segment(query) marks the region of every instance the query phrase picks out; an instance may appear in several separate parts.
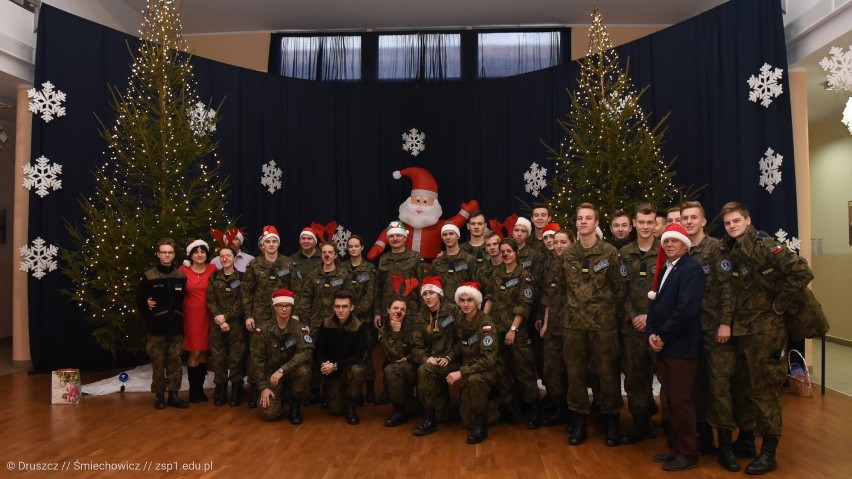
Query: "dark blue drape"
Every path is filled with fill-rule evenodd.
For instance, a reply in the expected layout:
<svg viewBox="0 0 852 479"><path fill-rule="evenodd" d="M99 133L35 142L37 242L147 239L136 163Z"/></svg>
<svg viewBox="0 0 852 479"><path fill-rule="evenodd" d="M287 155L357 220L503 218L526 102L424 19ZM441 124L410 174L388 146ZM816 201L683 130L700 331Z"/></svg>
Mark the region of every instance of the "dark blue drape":
<svg viewBox="0 0 852 479"><path fill-rule="evenodd" d="M488 217L500 219L519 209L519 198L529 203L537 200L524 191L523 174L533 161L553 171L540 140L555 145L564 135L556 121L568 112L567 88L576 88L577 65L571 64L509 78L437 85L367 85L313 82L285 78L194 58L195 75L201 100L221 107L217 135L222 171L231 179L230 214L239 215L252 243L263 224L276 224L282 235L282 251L296 251L299 230L312 221L324 223L334 220L371 243L411 191L409 180L392 180L391 172L409 166L422 166L436 176L445 218L456 213L462 201L478 198ZM662 152L667 160L676 158L677 184L708 185L701 196L710 217L728 200L744 201L751 209L757 227L773 232L781 227L796 237L796 205L789 93L781 11L776 0L733 0L700 16L619 48L621 59L629 62L636 87L650 85L643 107L659 116L671 112ZM82 215L77 199L94 191L93 172L106 158L96 116L109 126L115 121L107 85L126 86L130 63L126 40L133 51L136 39L44 5L40 16L35 85L48 81L67 94L67 115L46 123L34 117L32 153L63 165L62 189L42 198L34 194L30 198L29 239L40 237L61 248L69 245L63 222L79 223ZM109 365L109 356L95 344L77 308L57 293L71 285L57 270L29 283L31 354L36 370ZM784 93L767 108L748 101L747 77L756 75L764 62L784 69ZM758 161L769 146L783 156L782 181L770 195L758 185ZM260 183L261 165L272 160L284 171L283 189L271 195ZM426 150L416 157L402 150L401 134L413 128L426 133Z"/></svg>

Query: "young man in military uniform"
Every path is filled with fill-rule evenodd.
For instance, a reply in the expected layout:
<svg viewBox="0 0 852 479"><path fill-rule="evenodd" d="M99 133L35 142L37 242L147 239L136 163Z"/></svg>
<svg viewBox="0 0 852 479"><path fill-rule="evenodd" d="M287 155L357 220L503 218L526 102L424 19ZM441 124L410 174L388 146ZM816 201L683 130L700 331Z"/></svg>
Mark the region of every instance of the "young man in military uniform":
<svg viewBox="0 0 852 479"><path fill-rule="evenodd" d="M435 276L424 278L421 294L424 304L420 314L416 319L412 336L412 358L417 367L417 395L424 409L424 421L412 431L415 436L424 436L437 431L438 417L445 421L451 414L449 400L449 392L445 378L448 373L458 368L458 364L451 364L448 358L455 348L455 325L459 319L458 310L454 302L444 302L444 292L440 277Z"/></svg>
<svg viewBox="0 0 852 479"><path fill-rule="evenodd" d="M167 406L179 408L188 408L188 404L179 397L177 392L180 388L182 379L182 370L181 355L183 351L183 299L186 281L186 276L174 265L176 242L170 238L162 238L156 243L158 264L144 273L140 279L136 289L136 297L137 309L145 320L148 337L146 351L152 361L152 377L151 390L155 395L154 409L163 409ZM168 389L168 400L164 397Z"/></svg>
<svg viewBox="0 0 852 479"><path fill-rule="evenodd" d="M442 289L452 298L459 283L473 281L475 272L476 264L473 256L461 250L459 243L460 235L459 228L452 224L444 224L441 229L441 237L445 247L444 253L432 261L432 270L433 274L441 277Z"/></svg>
<svg viewBox="0 0 852 479"><path fill-rule="evenodd" d="M285 399L290 399L290 423L296 425L302 424L301 403L308 395L310 386L311 370L310 366L314 344L307 327L291 316L294 305L294 293L286 289L282 289L273 293L271 300L276 319L262 324L261 331L258 335L257 347L251 352L256 365L255 380L260 389L259 405L262 418L266 421L277 420L283 413L282 405Z"/></svg>
<svg viewBox="0 0 852 479"><path fill-rule="evenodd" d="M450 387L457 382L461 383L461 404L462 420L471 428L467 440L467 444L477 444L484 441L488 434L489 411L497 409L494 403L489 401L490 390L496 383L496 366L498 351L498 337L496 333L496 325L487 314L483 313L479 308L482 303L482 296L479 284L472 282L462 284L456 290L455 299L463 316L455 326L456 344L455 350L445 358L450 363L460 364L459 368L447 375L446 380Z"/></svg>
<svg viewBox="0 0 852 479"><path fill-rule="evenodd" d="M355 407L364 386L365 372L362 363L366 348L366 333L364 329L368 326L352 314L354 295L347 289L341 289L334 294L333 313L323 321L316 338L315 357L320 369L328 396L329 411L336 415L345 413L348 424L355 425L360 422Z"/></svg>
<svg viewBox="0 0 852 479"><path fill-rule="evenodd" d="M656 215L656 208L646 203L638 207L632 223L637 233L637 240L622 247L620 253L622 260L622 267L626 270L627 278L625 300L619 318L619 331L622 349L621 366L625 375L624 386L627 393L629 411L633 417L633 426L630 432L620 439L623 444L633 444L656 436L656 432L649 419L658 411L653 395L653 379L655 371L659 371L658 361L655 353L649 349L645 332L649 299L648 294L652 287L660 243L653 235ZM613 225L622 220L613 218ZM618 227L622 232L627 230L629 236L629 229Z"/></svg>
<svg viewBox="0 0 852 479"><path fill-rule="evenodd" d="M561 281L567 294L566 307L568 313L564 333L565 343L564 350L568 381L568 404L573 414L569 429L569 445L581 445L587 439L586 418L592 411L587 390L589 365L591 364L600 381L599 404L604 423L605 445L614 447L620 444L619 425L619 412L623 404L621 389L619 358L620 348L615 307L621 301L627 272L621 269L621 261L617 250L611 245L598 238L595 231L599 224L597 208L587 202L578 206L576 223L579 239L562 254L564 277Z"/></svg>
<svg viewBox="0 0 852 479"><path fill-rule="evenodd" d="M517 255L517 262L530 274L532 281L532 290L533 294L529 317L526 322L527 334L533 353L535 372L536 377L543 377L543 341L539 334L544 315L544 307L539 307L540 300L543 287L543 271L547 262L551 255L540 239L535 239L534 228L530 220L520 217L513 227L512 238L517 244L518 248ZM545 205L540 205L532 210L538 213L538 221L550 218ZM541 234L546 223L542 227Z"/></svg>
<svg viewBox="0 0 852 479"><path fill-rule="evenodd" d="M623 247L631 243L631 234L632 232L631 221L627 212L622 209L617 209L612 215L610 222L610 230L613 236L613 246L620 250Z"/></svg>
<svg viewBox="0 0 852 479"><path fill-rule="evenodd" d="M251 351L255 348L256 339L262 325L274 319L274 313L269 306L269 299L275 291L284 288L291 289L292 263L290 259L278 253L280 238L276 226L265 226L260 236L261 254L250 262L243 277L242 291L241 295L245 318L245 326L249 333ZM253 408L257 407L258 390L257 385L254 381L254 362L250 354L247 370L251 389L248 401L248 407Z"/></svg>
<svg viewBox="0 0 852 479"><path fill-rule="evenodd" d="M466 226L470 235L469 241L460 245L461 250L471 255L474 259L476 266L473 270L475 275L479 266L487 261L488 257L484 250L485 242L485 235L488 231L486 218L484 214L481 210L475 210L471 212Z"/></svg>
<svg viewBox="0 0 852 479"><path fill-rule="evenodd" d="M545 249L543 242L544 230L545 226L551 222L551 217L547 205L543 203L538 203L533 205L530 218L533 229L530 233L529 243L537 249L542 255Z"/></svg>
<svg viewBox="0 0 852 479"><path fill-rule="evenodd" d="M502 238L500 234L493 231L486 233L484 247L487 257L484 263L480 265L477 271L477 281L482 285L487 285L496 270L502 267L503 263L499 248Z"/></svg>
<svg viewBox="0 0 852 479"><path fill-rule="evenodd" d="M298 293L302 292L303 283L307 281L308 277L321 263L321 257L318 246L318 239L314 230L310 227L306 227L300 232L299 241L300 249L288 257L293 264L292 290Z"/></svg>
<svg viewBox="0 0 852 479"><path fill-rule="evenodd" d="M378 330L370 320L373 316L378 278L377 269L373 263L365 260L363 256L363 238L358 235L352 235L347 242L347 250L350 257L340 266L347 272L349 279L349 289L354 293L355 307L354 313L357 318L369 323L366 329L367 337L367 352L363 363L366 373L366 402L371 403L375 402L375 370L373 362L373 350L378 341Z"/></svg>
<svg viewBox="0 0 852 479"><path fill-rule="evenodd" d="M727 235L722 239L723 251L731 262L734 305L732 336L735 344L737 368L742 368L742 387L735 390L735 394L741 394L752 406L756 422L755 434L763 438L760 455L745 468L748 474L763 474L776 469L776 449L781 436L782 420L781 386L787 375L786 348L788 337L783 314L792 300L796 298L814 277L810 268L783 245L764 233L759 233L752 225L747 208L742 203L730 202L723 206L721 214Z"/></svg>

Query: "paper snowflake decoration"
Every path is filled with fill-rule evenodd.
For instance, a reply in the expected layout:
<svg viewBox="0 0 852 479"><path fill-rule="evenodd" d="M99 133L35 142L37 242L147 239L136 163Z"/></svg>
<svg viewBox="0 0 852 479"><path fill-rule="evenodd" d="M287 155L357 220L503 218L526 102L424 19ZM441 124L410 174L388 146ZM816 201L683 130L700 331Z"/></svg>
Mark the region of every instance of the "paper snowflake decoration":
<svg viewBox="0 0 852 479"><path fill-rule="evenodd" d="M262 166L262 170L261 185L267 187L268 191L273 194L278 190L282 188L282 181L283 171L277 167L274 160L271 160Z"/></svg>
<svg viewBox="0 0 852 479"><path fill-rule="evenodd" d="M57 117L65 116L66 112L63 102L66 100L66 94L59 90L54 90L54 85L48 81L42 84L43 90L39 91L34 88L28 90L27 95L30 100L28 104L29 111L35 114L41 114L41 117L46 123Z"/></svg>
<svg viewBox="0 0 852 479"><path fill-rule="evenodd" d="M345 229L341 224L337 228L335 233L332 237L332 241L336 242L339 255L341 257L345 256L348 250L347 248L348 242L352 235L351 231Z"/></svg>
<svg viewBox="0 0 852 479"><path fill-rule="evenodd" d="M45 276L47 272L56 270L57 264L55 257L58 253L58 248L53 245L46 245L45 241L38 236L33 242L31 247L25 245L19 248L19 255L24 259L20 263L20 270L26 273L32 271L32 274L35 278L40 279Z"/></svg>
<svg viewBox="0 0 852 479"><path fill-rule="evenodd" d="M534 161L523 175L525 184L525 191L538 198L539 192L546 187L546 181L547 169L541 167Z"/></svg>
<svg viewBox="0 0 852 479"><path fill-rule="evenodd" d="M50 164L50 162L46 157L42 156L36 159L36 165L28 164L22 166L23 174L23 187L29 190L35 189L35 193L43 198L49 193L49 189L57 190L61 189L62 183L59 177L62 171L62 166L56 163Z"/></svg>
<svg viewBox="0 0 852 479"><path fill-rule="evenodd" d="M750 88L749 96L749 100L753 102L760 100L760 104L767 108L772 102L772 98L780 96L783 92L782 85L778 83L783 74L783 69L779 68L774 68L766 62L760 69L760 74L756 78L753 74L747 81Z"/></svg>
<svg viewBox="0 0 852 479"><path fill-rule="evenodd" d="M775 234L776 238L778 242L786 245L788 249L797 253L799 252L801 245L801 241L797 237L787 238L788 233L782 229L779 229Z"/></svg>
<svg viewBox="0 0 852 479"><path fill-rule="evenodd" d="M851 135L852 133L852 97L847 100L846 106L844 110L842 120L841 119L842 124L846 125Z"/></svg>
<svg viewBox="0 0 852 479"><path fill-rule="evenodd" d="M193 109L188 111L187 114L190 123L190 127L197 136L201 137L205 135L210 134L216 131L216 123L215 125L216 111L213 109L208 109L204 103L198 102Z"/></svg>
<svg viewBox="0 0 852 479"><path fill-rule="evenodd" d="M4 129L0 125L0 150L2 150L8 140L8 137Z"/></svg>
<svg viewBox="0 0 852 479"><path fill-rule="evenodd" d="M831 58L825 57L819 63L822 69L828 73L827 78L828 90L848 90L852 91L852 44L845 53L841 47L832 47L829 51Z"/></svg>
<svg viewBox="0 0 852 479"><path fill-rule="evenodd" d="M411 155L415 157L426 149L425 141L426 137L425 133L419 132L416 128L412 128L409 132L402 134L403 143L402 148L405 151L409 151Z"/></svg>
<svg viewBox="0 0 852 479"><path fill-rule="evenodd" d="M759 185L767 190L771 194L777 184L781 184L782 176L780 169L782 164L783 156L775 153L772 148L768 148L765 153L764 157L759 160L759 168L761 173Z"/></svg>

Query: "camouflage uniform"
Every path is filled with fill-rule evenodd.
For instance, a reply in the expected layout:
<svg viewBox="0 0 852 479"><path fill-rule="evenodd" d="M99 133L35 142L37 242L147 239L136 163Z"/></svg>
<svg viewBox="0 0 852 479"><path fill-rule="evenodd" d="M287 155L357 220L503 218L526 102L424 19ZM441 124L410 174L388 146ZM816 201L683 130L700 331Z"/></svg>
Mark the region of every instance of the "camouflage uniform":
<svg viewBox="0 0 852 479"><path fill-rule="evenodd" d="M499 347L498 343L500 335L496 333L497 327L489 316L478 310L473 318L469 320L458 309L458 319L454 328L456 340L455 350L449 355L451 363L460 363L459 371L462 379L460 399L461 403L461 417L465 425L488 422L490 416L496 413L496 403L488 401L490 392L497 382L496 366Z"/></svg>
<svg viewBox="0 0 852 479"><path fill-rule="evenodd" d="M496 272L504 268L502 261L494 266L491 262L489 258L483 263L481 264L477 272L477 280L481 286L481 291L483 295L486 295L488 286L491 282Z"/></svg>
<svg viewBox="0 0 852 479"><path fill-rule="evenodd" d="M159 264L146 271L140 279L136 289L137 310L144 317L148 336L146 351L152 361L152 376L151 391L158 394L168 391L175 392L180 389L182 378L182 370L181 355L183 351L183 299L186 281L185 275L174 265L167 267ZM152 310L147 303L148 297L156 301L156 305Z"/></svg>
<svg viewBox="0 0 852 479"><path fill-rule="evenodd" d="M588 250L578 241L568 248L561 257L563 261L562 276L558 281L562 290L567 292L564 353L568 379L568 406L574 412L584 417L591 412L587 389L588 368L591 363L600 381L600 397L598 401L602 414L617 414L623 405L619 367L620 347L618 335L616 307L622 297L625 279L620 268L621 262L617 249L607 243L599 240Z"/></svg>
<svg viewBox="0 0 852 479"><path fill-rule="evenodd" d="M544 271L553 255L544 245L543 240L537 239L532 234L525 246L518 251L517 263L530 273L533 286L533 301L530 309L529 316L525 322L527 333L533 353L535 370L538 376L543 376L543 340L535 326L536 322L543 323L544 315L544 307L540 306L540 302L544 285Z"/></svg>
<svg viewBox="0 0 852 479"><path fill-rule="evenodd" d="M288 257L292 264L293 273L291 281L291 286L290 290L297 293L301 291L310 274L322 264L322 261L319 247L317 247L314 254L310 257L305 256L301 249Z"/></svg>
<svg viewBox="0 0 852 479"><path fill-rule="evenodd" d="M421 301L416 293L419 289L419 285L425 274L425 264L420 254L415 251L407 249L400 253L389 251L382 255L379 261L378 272L377 293L381 300L375 302L376 314L381 316L383 323L387 321L387 309L393 296L405 293L405 284L399 286L399 290L394 290L395 286L392 280L392 275L398 275L407 280L413 278L417 279L417 285L407 297L407 315L416 316Z"/></svg>
<svg viewBox="0 0 852 479"><path fill-rule="evenodd" d="M367 352L363 363L366 373L366 381L375 381L375 371L372 352L378 341L378 330L371 325L374 314L374 302L376 295L376 291L378 275L374 264L366 260L362 261L357 267L353 267L351 262L347 261L342 265L349 278L349 287L355 295L355 308L353 312L356 317L365 319L368 323L365 329L367 336Z"/></svg>
<svg viewBox="0 0 852 479"><path fill-rule="evenodd" d="M314 347L312 338L307 331L307 327L294 318L290 318L286 326L282 329L275 320L266 322L261 327L261 331L258 335L257 346L251 353L256 366L254 378L260 390L270 388L274 394L267 408L260 408L262 418L267 421L278 419L283 413L282 405L285 398L300 403L309 395L309 383L311 375L310 366L312 354ZM276 370L282 372L283 376L276 387L272 387L270 380L272 375Z"/></svg>
<svg viewBox="0 0 852 479"><path fill-rule="evenodd" d="M218 385L225 384L230 380L234 384L241 384L245 375L245 363L247 350L246 331L243 320L243 308L241 296L242 273L236 270L231 276L226 276L222 269L213 273L210 278L206 301L207 307L214 319L219 315L224 315L230 330L224 333L219 326L214 324L210 327L209 346L211 359L210 364L214 372L214 383Z"/></svg>
<svg viewBox="0 0 852 479"><path fill-rule="evenodd" d="M564 358L564 325L567 314L565 303L565 291L559 286L558 279L562 266L562 260L560 256L555 256L550 259L544 278L546 280L541 303L543 308L549 308L547 326L543 342L543 378L547 386L547 392L554 404L565 403L568 388Z"/></svg>
<svg viewBox="0 0 852 479"><path fill-rule="evenodd" d="M518 382L524 401L528 403L540 398L536 378L531 342L524 323L528 320L533 301L533 282L529 272L518 265L512 272L506 272L505 267L496 270L487 290L486 300L491 302L490 316L495 319L497 326L495 334L501 341L509 331L516 315L520 315L523 319L516 332L513 344L499 348L498 365L498 380L501 394L505 395L514 391L513 379Z"/></svg>
<svg viewBox="0 0 852 479"><path fill-rule="evenodd" d="M296 295L296 306L294 314L300 321L309 326L311 334L315 335L325 317L332 312L333 296L337 291L349 285L349 273L343 268L338 266L332 272L325 272L321 266L311 272L302 284L302 288Z"/></svg>
<svg viewBox="0 0 852 479"><path fill-rule="evenodd" d="M414 364L418 365L417 370L418 398L426 411L434 411L440 420L446 420L449 414L449 391L446 377L449 373L458 369L458 363L451 363L443 367L430 364L426 362L429 357L442 358L450 357L455 348L455 326L463 315L454 304L445 303L446 299L442 299L439 310L434 317L429 309L424 307L415 321L412 337L412 356Z"/></svg>
<svg viewBox="0 0 852 479"><path fill-rule="evenodd" d="M732 289L734 293L734 314L732 335L735 342L737 366L743 370L744 381L734 394L741 393L752 406L756 421L755 434L765 438L780 438L782 416L780 388L787 375L786 345L788 337L783 314L774 313L774 309L783 312L786 307L807 285L814 278L810 268L793 253L764 233L760 233L750 224L738 243L727 236L722 240L732 267Z"/></svg>
<svg viewBox="0 0 852 479"><path fill-rule="evenodd" d="M412 338L415 320L410 316L406 315L403 319L401 330L395 333L390 326L390 321L383 322L380 337L380 342L388 362L384 369L384 380L388 390L391 402L396 406L407 406L413 399L414 388L417 384L417 367L412 352ZM396 362L404 358L405 362Z"/></svg>
<svg viewBox="0 0 852 479"><path fill-rule="evenodd" d="M661 370L656 353L650 349L645 333L637 331L630 321L636 316L647 313L649 301L648 292L652 290L658 252L660 244L656 238L648 251L644 252L639 249L638 243L630 243L620 249L623 267L621 274L626 273L627 279L623 312L620 317L619 328L622 349L621 366L625 376L624 387L627 394L629 411L635 416L652 416L656 405L653 396L653 379L655 370Z"/></svg>
<svg viewBox="0 0 852 479"><path fill-rule="evenodd" d="M432 265L432 275L441 276L442 289L446 298L454 298L455 291L460 283L472 281L474 277L476 265L474 257L465 252L461 251L456 255L449 255L445 254L440 257L433 260Z"/></svg>
<svg viewBox="0 0 852 479"><path fill-rule="evenodd" d="M474 278L478 277L480 267L482 267L485 263L489 263L489 257L485 250L484 245L476 246L471 245L469 241L460 246L461 251L469 254L474 260L474 267L473 276Z"/></svg>
<svg viewBox="0 0 852 479"><path fill-rule="evenodd" d="M327 317L323 322L317 334L315 354L315 360L317 364L328 362L337 364L337 370L328 375L324 376L324 382L328 397L329 412L336 415L342 414L347 403L351 404L359 398L365 382L365 371L362 364L366 349L366 334L364 329L367 325L356 318L353 313L342 325L334 315Z"/></svg>

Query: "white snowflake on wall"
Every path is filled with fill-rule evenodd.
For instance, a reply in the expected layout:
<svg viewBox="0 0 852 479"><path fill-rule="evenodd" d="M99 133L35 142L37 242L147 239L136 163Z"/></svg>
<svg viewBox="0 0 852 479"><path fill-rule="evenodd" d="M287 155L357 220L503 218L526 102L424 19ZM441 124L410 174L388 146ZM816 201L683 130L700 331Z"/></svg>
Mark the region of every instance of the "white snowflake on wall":
<svg viewBox="0 0 852 479"><path fill-rule="evenodd" d="M782 229L779 229L775 234L776 238L778 242L786 245L788 249L797 253L799 252L801 245L801 241L797 237L787 238L788 233Z"/></svg>
<svg viewBox="0 0 852 479"><path fill-rule="evenodd" d="M852 91L852 45L850 45L848 51L844 52L841 47L832 47L829 51L831 58L825 57L819 63L822 69L828 73L827 78L828 90L848 90Z"/></svg>
<svg viewBox="0 0 852 479"><path fill-rule="evenodd" d="M51 82L47 81L42 84L43 90L39 91L34 88L28 90L27 95L30 100L28 104L28 110L35 114L41 114L41 118L46 122L49 122L56 117L65 116L66 112L65 107L62 105L66 98L66 94L59 90L54 90L55 88Z"/></svg>
<svg viewBox="0 0 852 479"><path fill-rule="evenodd" d="M841 122L846 125L851 135L852 133L852 98L848 98L843 114Z"/></svg>
<svg viewBox="0 0 852 479"><path fill-rule="evenodd" d="M760 73L756 78L753 74L747 81L750 88L749 96L749 100L753 102L759 102L767 109L772 102L772 98L780 96L783 92L782 85L777 82L783 77L783 69L779 68L774 68L766 62L760 69Z"/></svg>
<svg viewBox="0 0 852 479"><path fill-rule="evenodd" d="M341 225L340 224L337 228L335 233L332 237L332 241L336 242L339 255L341 257L345 256L348 250L347 249L348 240L351 238L352 233Z"/></svg>
<svg viewBox="0 0 852 479"><path fill-rule="evenodd" d="M196 136L200 137L216 131L215 119L216 117L216 112L213 108L208 109L205 104L198 101L194 108L188 111L187 114L189 118L190 126Z"/></svg>
<svg viewBox="0 0 852 479"><path fill-rule="evenodd" d="M273 194L278 190L282 188L282 181L283 171L277 167L274 160L271 160L262 166L262 170L261 185L267 187L268 191Z"/></svg>
<svg viewBox="0 0 852 479"><path fill-rule="evenodd" d="M20 263L20 270L26 273L32 271L32 274L35 278L40 279L45 276L47 272L56 270L57 264L55 257L58 253L58 248L54 245L47 245L42 238L38 237L33 242L31 247L26 245L19 247L19 255L24 259Z"/></svg>
<svg viewBox="0 0 852 479"><path fill-rule="evenodd" d="M22 166L23 174L23 187L29 190L35 189L35 193L43 198L49 193L49 189L58 190L62 188L62 182L59 176L62 172L62 166L56 163L50 164L50 160L43 156L36 159L36 165L34 166L30 163Z"/></svg>
<svg viewBox="0 0 852 479"><path fill-rule="evenodd" d="M415 157L426 149L425 141L426 137L425 133L419 132L416 128L412 128L409 132L402 134L403 143L402 148L405 151L409 151L411 155Z"/></svg>
<svg viewBox="0 0 852 479"><path fill-rule="evenodd" d="M2 150L8 140L8 137L4 129L0 125L0 150Z"/></svg>
<svg viewBox="0 0 852 479"><path fill-rule="evenodd" d="M534 161L523 175L525 183L525 191L538 198L539 192L546 187L546 181L547 169L541 167Z"/></svg>
<svg viewBox="0 0 852 479"><path fill-rule="evenodd" d="M759 185L767 190L771 194L777 184L781 184L782 176L780 169L782 164L783 156L776 154L771 147L766 150L764 157L759 160L759 168L761 173Z"/></svg>

